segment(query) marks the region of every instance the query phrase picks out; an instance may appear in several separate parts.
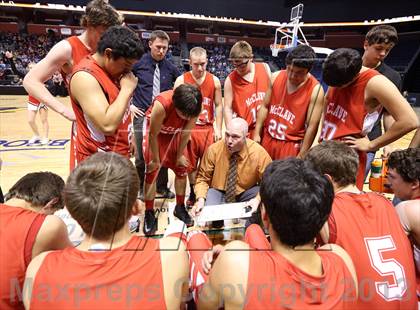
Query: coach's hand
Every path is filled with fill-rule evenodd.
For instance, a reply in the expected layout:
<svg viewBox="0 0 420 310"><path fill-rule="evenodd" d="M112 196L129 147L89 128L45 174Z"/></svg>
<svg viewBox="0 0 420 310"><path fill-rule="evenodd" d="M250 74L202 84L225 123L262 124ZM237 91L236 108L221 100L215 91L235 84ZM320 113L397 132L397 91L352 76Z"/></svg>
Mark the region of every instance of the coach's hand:
<svg viewBox="0 0 420 310"><path fill-rule="evenodd" d="M251 207L251 211L249 212L253 213L257 212L258 208L258 207L260 203L261 202L259 197L256 197L252 199L247 202L246 205Z"/></svg>
<svg viewBox="0 0 420 310"><path fill-rule="evenodd" d="M120 82L121 90L127 90L130 94L134 91L137 86L138 80L136 76L131 72L125 74L121 77Z"/></svg>
<svg viewBox="0 0 420 310"><path fill-rule="evenodd" d="M198 216L201 212L204 206L205 200L204 198L198 198L198 199L195 204L190 211L192 216L194 217Z"/></svg>

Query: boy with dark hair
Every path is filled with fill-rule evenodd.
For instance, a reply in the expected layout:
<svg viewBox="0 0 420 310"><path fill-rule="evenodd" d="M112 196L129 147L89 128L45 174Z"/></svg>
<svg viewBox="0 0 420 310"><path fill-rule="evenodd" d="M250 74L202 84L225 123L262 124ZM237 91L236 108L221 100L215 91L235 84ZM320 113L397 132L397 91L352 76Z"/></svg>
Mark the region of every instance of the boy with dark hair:
<svg viewBox="0 0 420 310"><path fill-rule="evenodd" d="M322 241L326 243L334 243L344 248L350 255L354 261L356 270L359 280L359 293L358 308L375 309L412 309L416 308L414 265L412 259L412 252L409 241L400 225L398 217L391 203L383 196L373 192L365 193L360 191L355 184L358 162L357 153L344 143L336 141L326 141L310 149L305 159L313 164L319 171L327 176L333 184L335 195L332 211L327 222L321 231Z"/></svg>
<svg viewBox="0 0 420 310"><path fill-rule="evenodd" d="M375 150L391 143L417 127L418 123L416 114L392 82L374 70L362 66L362 59L356 50L341 48L336 50L328 56L323 65L323 80L330 86L327 92L324 112L323 125L320 140L342 140L359 152L359 168L357 176L357 187L362 190L366 163L366 152ZM384 107L395 120L386 132L371 142L366 135L370 132L380 113Z"/></svg>
<svg viewBox="0 0 420 310"><path fill-rule="evenodd" d="M411 148L404 150L391 152L388 162L389 168L388 175L388 179L394 192L395 196L403 201L396 206L396 210L405 231L409 236L413 246L414 260L416 265L417 279L417 295L420 296L420 148Z"/></svg>
<svg viewBox="0 0 420 310"><path fill-rule="evenodd" d="M130 156L129 137L131 122L129 107L131 96L137 84L137 79L131 72L131 67L143 53L142 44L136 33L123 26L115 26L108 29L102 36L98 43L97 51L94 55L85 57L75 68L69 85L72 106L76 116L77 129L76 144L76 160L80 162L98 151L106 152L113 151L127 157Z"/></svg>
<svg viewBox="0 0 420 310"><path fill-rule="evenodd" d="M176 238L149 239L131 235L128 222L131 215L139 212L140 203L137 199L139 181L135 168L130 161L119 154L109 152L95 154L80 164L69 176L64 192L65 203L71 215L81 226L87 235L77 248L68 248L64 250L44 253L36 258L28 268L24 293L25 308L38 309L63 309L76 308L80 309L119 308L146 308L150 309L179 308L182 297L182 290L188 278L188 260L185 248ZM47 291L48 297L44 298Z"/></svg>
<svg viewBox="0 0 420 310"><path fill-rule="evenodd" d="M287 66L286 70L277 71L272 76L271 81L272 87L267 93L263 103L259 110L255 129L253 139L261 144L267 151L273 160L280 159L291 156L296 157L302 157L310 147L315 139L322 111L324 93L321 86L313 75L309 73L315 61L316 55L312 48L306 45L299 45L287 54L286 61ZM263 137L261 142L261 129L263 129Z"/></svg>
<svg viewBox="0 0 420 310"><path fill-rule="evenodd" d="M299 159L290 158L280 161L274 161L266 169L262 179L260 191L262 203L262 219L270 234L271 246L267 241L261 228L253 224L248 229L253 231L251 238L265 240L266 245L254 248L252 241L248 244L241 241L234 241L228 244L215 261L210 273L209 279L204 286L199 297L199 309L214 309L224 304L224 308L266 309L277 308L309 309L319 307L327 309L336 308L345 309L353 307L357 297L357 280L353 265L347 253L340 246L328 245L329 251L314 251L314 240L330 214L333 197L333 190L329 181L314 170L306 163Z"/></svg>
<svg viewBox="0 0 420 310"><path fill-rule="evenodd" d="M143 152L146 165L146 173L144 187L144 193L146 210L144 226L143 230L146 235L153 235L157 228L157 221L154 214L154 202L156 191L156 179L161 167L169 168L175 172L175 179L176 206L173 214L188 225L192 224L192 220L185 208L185 197L187 168L189 165L186 152L186 147L191 135L191 131L202 108L202 96L200 91L194 86L186 84L182 84L174 90L170 90L162 93L157 96L153 104L146 113L147 122L144 130Z"/></svg>
<svg viewBox="0 0 420 310"><path fill-rule="evenodd" d="M63 200L61 195L64 185L62 178L55 174L48 172L39 172L26 174L10 189L5 198L6 202L0 205L0 246L2 253L0 268L0 309L9 309L23 308L22 299L22 289L26 269L33 258L42 252L64 248L71 245L67 235L66 225L56 216L52 214L57 210L63 208Z"/></svg>

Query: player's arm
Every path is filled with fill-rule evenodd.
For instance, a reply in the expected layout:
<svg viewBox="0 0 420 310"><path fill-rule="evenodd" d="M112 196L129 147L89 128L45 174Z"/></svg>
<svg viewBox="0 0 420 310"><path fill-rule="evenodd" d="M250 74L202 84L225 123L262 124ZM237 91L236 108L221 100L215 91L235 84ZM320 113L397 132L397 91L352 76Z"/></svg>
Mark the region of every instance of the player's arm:
<svg viewBox="0 0 420 310"><path fill-rule="evenodd" d="M311 147L317 134L318 129L324 104L324 92L321 85L319 83L313 90L311 96L311 102L308 107L307 118L306 120L307 126L303 141L302 142L301 148L297 156L298 158L302 158Z"/></svg>
<svg viewBox="0 0 420 310"><path fill-rule="evenodd" d="M181 75L180 76L176 78L173 89L175 90L177 87L184 83L184 77L185 76Z"/></svg>
<svg viewBox="0 0 420 310"><path fill-rule="evenodd" d="M182 302L188 295L189 264L188 255L184 244L180 240L179 238L171 237L167 237L159 240L160 253L162 269L162 273L164 293L164 297L166 305L166 309L170 309L179 310ZM176 265L176 269L172 267Z"/></svg>
<svg viewBox="0 0 420 310"><path fill-rule="evenodd" d="M66 39L56 44L45 57L30 70L26 75L23 81L23 86L28 93L52 109L66 118L73 121L75 120L75 116L73 110L68 108L50 93L44 84L54 73L55 71L60 70L62 66L66 64L72 57L72 49L70 43Z"/></svg>
<svg viewBox="0 0 420 310"><path fill-rule="evenodd" d="M415 148L420 147L420 128L418 128L415 133L413 138L412 139L410 143L409 148Z"/></svg>
<svg viewBox="0 0 420 310"><path fill-rule="evenodd" d="M43 252L47 251L63 249L67 247L71 247L73 246L68 236L67 228L63 221L58 217L54 215L48 215L41 226L39 231L36 237L34 245L32 251L32 257L36 256Z"/></svg>
<svg viewBox="0 0 420 310"><path fill-rule="evenodd" d="M352 260L349 254L341 247L335 244L326 244L319 249L324 250L329 250L336 254L337 255L342 258L345 264L349 270L352 277L353 282L355 290L356 298L358 295L358 281L356 272L353 261ZM345 280L347 279L342 279Z"/></svg>
<svg viewBox="0 0 420 310"><path fill-rule="evenodd" d="M216 127L215 130L215 141L221 140L222 136L223 113L222 95L221 84L219 79L215 76L214 77L215 92L214 94L215 114Z"/></svg>
<svg viewBox="0 0 420 310"><path fill-rule="evenodd" d="M225 126L228 126L229 123L233 117L232 103L233 99L233 93L231 81L229 77L227 77L224 84L224 102L223 111L225 123Z"/></svg>
<svg viewBox="0 0 420 310"><path fill-rule="evenodd" d="M215 261L214 265L210 272L208 280L204 285L199 295L198 304L198 309L216 309L224 306L227 309L242 309L246 301L246 297L244 293L247 292L249 263L249 247L246 243L239 241L233 241L228 244Z"/></svg>
<svg viewBox="0 0 420 310"><path fill-rule="evenodd" d="M407 201L404 201L398 204L395 209L399 217L401 223L407 235L412 235L417 245L420 245L420 205L418 200L411 200Z"/></svg>
<svg viewBox="0 0 420 310"><path fill-rule="evenodd" d="M90 74L83 71L79 71L74 74L70 82L70 87L72 95L81 107L83 111L93 123L97 129L106 135L112 135L117 129L123 118L128 106L132 94L137 84L137 79L131 72L123 76L120 82L121 88L117 97L113 103L109 104L107 99L98 81Z"/></svg>
<svg viewBox="0 0 420 310"><path fill-rule="evenodd" d="M25 309L30 309L30 305L32 297L32 293L33 287L35 280L36 275L42 264L45 258L50 252L44 252L32 259L26 271L25 279L22 294L23 302Z"/></svg>
<svg viewBox="0 0 420 310"><path fill-rule="evenodd" d="M184 167L186 163L185 164L181 158L183 157L183 153L190 139L192 129L193 129L197 120L197 117L195 117L188 120L181 133L181 137L180 142L178 149L177 156L177 162L181 159L180 164L181 162Z"/></svg>
<svg viewBox="0 0 420 310"><path fill-rule="evenodd" d="M255 128L253 137L251 137L255 142L261 143L261 131L263 127L266 118L268 114L268 110L271 99L272 90L272 86L274 82L280 71L274 72L271 78L271 82L267 90L263 101L258 111L257 115L256 126Z"/></svg>
<svg viewBox="0 0 420 310"><path fill-rule="evenodd" d="M354 139L348 143L359 150L364 151L373 151L378 149L395 141L418 126L418 120L416 114L398 90L395 85L384 76L379 75L372 78L368 83L365 90L365 97L368 99L376 99L390 114L395 120L391 127L383 134L379 137L371 141L366 138L358 139Z"/></svg>
<svg viewBox="0 0 420 310"><path fill-rule="evenodd" d="M159 101L155 100L151 114L150 120L149 137L149 145L151 153L151 160L154 165L157 169L160 165L160 158L158 140L158 136L162 126L164 119L166 115L166 112L163 106ZM152 170L146 169L150 172L156 169L150 169ZM151 163L146 163L147 165Z"/></svg>

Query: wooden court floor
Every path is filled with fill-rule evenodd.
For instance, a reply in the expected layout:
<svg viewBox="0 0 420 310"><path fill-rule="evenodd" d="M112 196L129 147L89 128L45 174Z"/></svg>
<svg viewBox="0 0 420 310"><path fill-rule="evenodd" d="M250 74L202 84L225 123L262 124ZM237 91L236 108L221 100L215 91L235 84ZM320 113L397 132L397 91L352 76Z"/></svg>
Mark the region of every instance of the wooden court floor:
<svg viewBox="0 0 420 310"><path fill-rule="evenodd" d="M50 141L48 145L43 146L39 144L30 146L27 141L32 137L32 132L27 122L27 96L0 96L0 157L3 163L0 173L0 184L4 193L21 177L27 173L39 171L50 171L55 173L66 179L69 172L68 164L69 164L70 131L71 123L53 111L49 110L48 120L50 125L50 131L49 135ZM394 147L402 148L406 148L409 144L413 135L413 131L394 143ZM70 107L70 102L69 97L64 98L58 97L59 100ZM39 129L41 129L41 125L37 115L37 121ZM173 184L173 175L170 175L170 184Z"/></svg>

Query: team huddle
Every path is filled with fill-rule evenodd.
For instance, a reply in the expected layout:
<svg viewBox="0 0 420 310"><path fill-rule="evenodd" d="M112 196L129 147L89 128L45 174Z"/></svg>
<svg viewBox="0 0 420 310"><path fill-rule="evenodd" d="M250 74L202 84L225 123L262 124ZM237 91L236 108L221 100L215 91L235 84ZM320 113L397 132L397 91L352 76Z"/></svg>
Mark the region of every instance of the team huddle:
<svg viewBox="0 0 420 310"><path fill-rule="evenodd" d="M207 51L200 47L193 47L188 54L191 70L181 75L173 64L165 58L170 39L164 31L152 31L149 41L150 52L145 53L137 33L122 25L123 19L105 0L94 0L87 5L82 21L85 32L60 42L25 76L24 85L31 96L72 121L70 160L71 173L66 183L54 173L40 172L26 175L9 190L0 209L2 223L0 241L2 249L0 309L113 308L177 309L195 304L198 308L295 309L417 309L418 288L420 269L420 144L417 132L408 149L388 153L389 181L396 198L403 200L396 207L380 193L363 192L363 185L375 153L418 127L418 117L399 91L400 81L382 61L399 39L392 26L376 26L367 33L363 56L353 49L338 48L322 62L322 80L329 88L325 91L311 71L318 60L311 46L299 45L287 52L286 69L272 73L267 63L255 62L251 45L245 41L237 41L230 50L229 59L234 68L221 86L219 78L207 71ZM249 207L243 241L232 241L224 246L216 245L196 226L189 230L205 206L243 202ZM147 238L156 234L155 198L176 198L176 204L163 239ZM50 94L43 83L57 69L61 69L68 87L72 109L67 108ZM84 233L81 242L75 248L69 229L54 213L64 208ZM141 215L144 237L131 233L130 217ZM175 173L175 195L168 189L168 168ZM223 219L204 224L214 228L224 227ZM191 186L186 200L187 182ZM129 159L135 154L135 166Z"/></svg>

